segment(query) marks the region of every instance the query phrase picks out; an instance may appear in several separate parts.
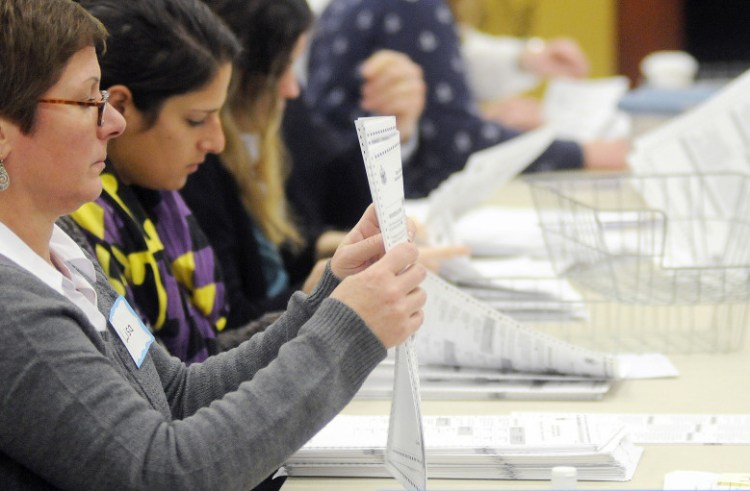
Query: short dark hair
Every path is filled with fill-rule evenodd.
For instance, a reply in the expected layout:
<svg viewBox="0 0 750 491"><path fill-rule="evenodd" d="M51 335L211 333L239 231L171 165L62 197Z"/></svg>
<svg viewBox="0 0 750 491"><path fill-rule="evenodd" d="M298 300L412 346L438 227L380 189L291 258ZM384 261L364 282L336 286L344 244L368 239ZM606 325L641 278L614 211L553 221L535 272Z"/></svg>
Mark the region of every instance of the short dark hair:
<svg viewBox="0 0 750 491"><path fill-rule="evenodd" d="M33 131L36 120L37 101L53 86L58 82L71 57L86 46L93 46L102 51L107 34L102 24L72 0L1 0L0 5L0 115L17 124L22 132L27 134Z"/></svg>
<svg viewBox="0 0 750 491"><path fill-rule="evenodd" d="M200 88L211 81L223 63L232 62L241 49L239 43L229 28L199 0L77 0L103 23L110 32L106 54L100 57L103 89L120 84L128 87L132 94L135 106L145 114L148 123L153 124L156 120L165 100L173 96L187 93Z"/></svg>
<svg viewBox="0 0 750 491"><path fill-rule="evenodd" d="M289 65L296 42L303 33L309 29L313 21L313 15L306 0L204 0L232 29L239 39L243 50L236 63L238 70L236 77L238 88L236 96L240 103L252 101L265 86L276 82Z"/></svg>

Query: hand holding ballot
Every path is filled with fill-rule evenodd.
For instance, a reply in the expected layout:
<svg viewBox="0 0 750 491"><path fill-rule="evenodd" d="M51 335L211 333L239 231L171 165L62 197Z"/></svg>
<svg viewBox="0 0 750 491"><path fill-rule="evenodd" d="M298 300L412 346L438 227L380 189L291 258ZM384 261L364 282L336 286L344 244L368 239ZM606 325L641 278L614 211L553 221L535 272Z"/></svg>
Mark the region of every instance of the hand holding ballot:
<svg viewBox="0 0 750 491"><path fill-rule="evenodd" d="M406 243L395 246L378 261L360 273L348 277L332 292L331 297L339 300L347 305L359 315L387 348L397 346L403 342L421 326L424 315L423 308L426 302L426 293L419 286L426 276L426 270L420 265L415 263L419 253L415 245Z"/></svg>
<svg viewBox="0 0 750 491"><path fill-rule="evenodd" d="M343 238L337 248L331 260L331 270L340 280L365 269L382 257L385 253L385 247L374 205L370 205L356 225ZM416 233L416 225L410 220L406 220L407 234L411 239Z"/></svg>
<svg viewBox="0 0 750 491"><path fill-rule="evenodd" d="M418 329L424 317L423 308L426 302L426 294L419 286L426 276L425 268L416 263L419 254L416 246L411 243L401 243L386 252L374 208L371 204L358 224L348 233L331 260L331 272L344 281L332 292L331 297L343 302L358 314L387 348L400 344ZM411 236L414 232L414 224L407 220Z"/></svg>
<svg viewBox="0 0 750 491"><path fill-rule="evenodd" d="M421 266L413 265L404 270L404 265L389 259L389 255L397 259L413 245L415 230L405 215L404 204L403 173L399 142L400 138L395 116L359 118L355 123L377 219L386 251L386 256L382 262L391 266L383 278L372 278L377 283L393 279L393 275L402 276L405 282L396 282L396 295L403 288L409 288L412 281L418 281L413 291L408 291L413 303L406 302L400 306L389 303L373 316L379 315L386 323L389 315L400 316L409 315L413 322L406 327L413 326L414 330L422 323L424 315L423 308L426 302L426 293L416 287L424 280L426 273ZM393 394L385 458L385 466L394 477L408 489L427 489L427 477L419 394L418 364L412 338L407 335L400 342L396 342ZM415 251L412 263L418 255Z"/></svg>

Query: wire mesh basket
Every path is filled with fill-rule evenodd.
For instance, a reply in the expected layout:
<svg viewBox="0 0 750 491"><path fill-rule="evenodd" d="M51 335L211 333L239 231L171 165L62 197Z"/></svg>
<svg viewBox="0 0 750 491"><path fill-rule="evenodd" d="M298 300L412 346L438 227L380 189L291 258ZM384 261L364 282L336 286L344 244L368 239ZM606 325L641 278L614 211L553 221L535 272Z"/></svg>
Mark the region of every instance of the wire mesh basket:
<svg viewBox="0 0 750 491"><path fill-rule="evenodd" d="M579 292L588 312L587 319L556 334L600 348L616 351L712 352L733 350L741 346L749 319L750 288L750 177L738 174L645 176L613 175L588 177L570 176L538 176L528 180L550 260L557 275L572 284Z"/></svg>

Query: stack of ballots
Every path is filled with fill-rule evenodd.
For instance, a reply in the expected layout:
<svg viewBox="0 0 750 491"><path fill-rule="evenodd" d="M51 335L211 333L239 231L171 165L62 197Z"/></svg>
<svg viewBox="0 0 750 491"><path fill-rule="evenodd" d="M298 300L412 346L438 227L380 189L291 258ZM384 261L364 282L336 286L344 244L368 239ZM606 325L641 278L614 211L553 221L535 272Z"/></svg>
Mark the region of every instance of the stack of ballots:
<svg viewBox="0 0 750 491"><path fill-rule="evenodd" d="M427 293L423 326L415 336L415 346L420 365L420 396L424 399L562 399L568 400L597 399L603 397L617 380L626 375L627 369L616 356L583 348L524 325L433 274L429 274L421 286ZM393 361L386 360L364 383L356 397L365 399L390 398L393 384Z"/></svg>
<svg viewBox="0 0 750 491"><path fill-rule="evenodd" d="M576 467L579 480L602 481L626 481L631 479L643 451L629 442L625 425L616 417L605 415L526 414L518 413L510 415L448 416L423 416L428 476L440 479L494 479L549 480L552 467L562 465ZM290 476L369 477L390 477L383 464L388 424L388 416L365 416L339 415L288 460L287 465Z"/></svg>
<svg viewBox="0 0 750 491"><path fill-rule="evenodd" d="M451 282L465 292L510 316L520 322L534 322L576 320L586 320L589 316L583 297L566 279L556 277L551 262L546 258L535 258L524 256L498 258L474 257L470 259L463 257L446 261L440 272L441 276Z"/></svg>
<svg viewBox="0 0 750 491"><path fill-rule="evenodd" d="M617 382L611 378L590 376L510 371L495 369L419 364L420 398L424 400L567 400L601 400ZM391 355L371 373L355 396L359 400L376 400L390 399L392 394L394 371L394 361Z"/></svg>

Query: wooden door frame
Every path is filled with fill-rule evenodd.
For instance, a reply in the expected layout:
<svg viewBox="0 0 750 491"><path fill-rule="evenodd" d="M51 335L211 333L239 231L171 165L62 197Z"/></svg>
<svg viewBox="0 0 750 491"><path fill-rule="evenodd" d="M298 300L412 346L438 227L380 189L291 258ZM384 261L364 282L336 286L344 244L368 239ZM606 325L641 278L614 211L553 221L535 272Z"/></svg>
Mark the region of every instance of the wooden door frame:
<svg viewBox="0 0 750 491"><path fill-rule="evenodd" d="M684 33L684 0L616 0L618 73L628 76L635 87L641 80L639 65L643 57L656 50L675 50L684 49L685 44Z"/></svg>

